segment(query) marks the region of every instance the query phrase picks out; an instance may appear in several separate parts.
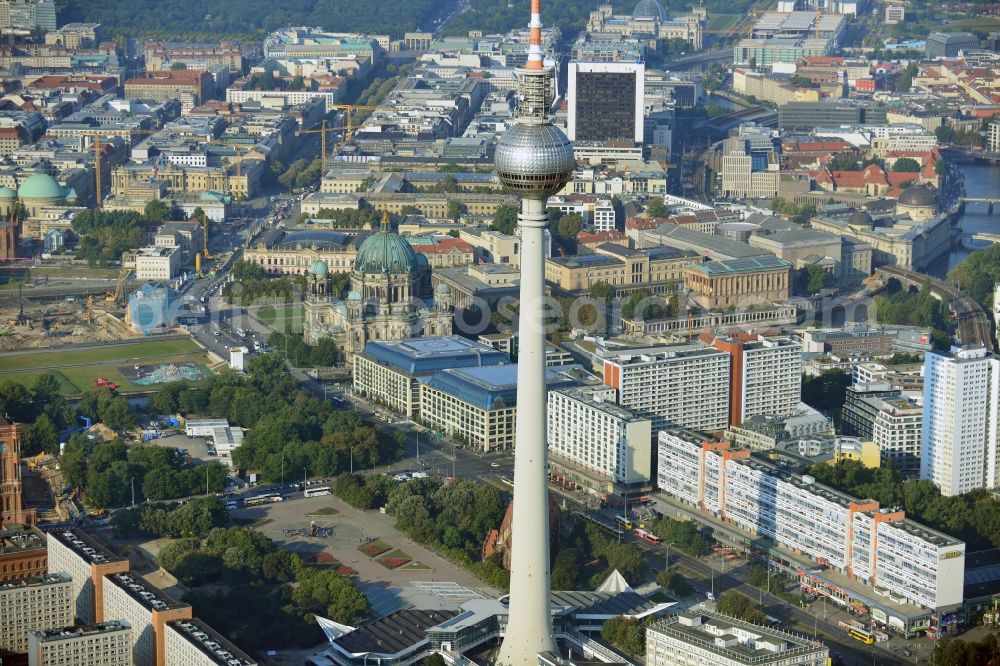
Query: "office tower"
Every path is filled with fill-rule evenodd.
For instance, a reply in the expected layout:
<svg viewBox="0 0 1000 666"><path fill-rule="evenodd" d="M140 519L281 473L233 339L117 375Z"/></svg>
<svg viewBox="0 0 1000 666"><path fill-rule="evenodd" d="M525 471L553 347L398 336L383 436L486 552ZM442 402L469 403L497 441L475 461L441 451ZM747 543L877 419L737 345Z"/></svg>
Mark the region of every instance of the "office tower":
<svg viewBox="0 0 1000 666"><path fill-rule="evenodd" d="M541 48L540 0L532 0L528 57L524 68L518 68L518 102L515 124L500 137L495 152L495 167L499 178L508 191L522 197L518 223L521 234L520 262L519 367L517 402L511 575L508 624L497 662L509 666L537 663L537 653L556 650L550 613L550 590L546 419L544 292L544 232L547 221L546 200L568 183L575 166L573 148L566 136L550 123L552 69L544 66Z"/></svg>
<svg viewBox="0 0 1000 666"><path fill-rule="evenodd" d="M951 352L926 352L924 362L924 421L921 445L920 478L933 481L945 496L962 494L975 489L996 487L998 398L1000 394L1000 360L981 347L955 349Z"/></svg>
<svg viewBox="0 0 1000 666"><path fill-rule="evenodd" d="M644 63L624 63L570 62L568 73L568 137L573 141L595 142L618 141L633 141L640 144L643 140L644 88Z"/></svg>

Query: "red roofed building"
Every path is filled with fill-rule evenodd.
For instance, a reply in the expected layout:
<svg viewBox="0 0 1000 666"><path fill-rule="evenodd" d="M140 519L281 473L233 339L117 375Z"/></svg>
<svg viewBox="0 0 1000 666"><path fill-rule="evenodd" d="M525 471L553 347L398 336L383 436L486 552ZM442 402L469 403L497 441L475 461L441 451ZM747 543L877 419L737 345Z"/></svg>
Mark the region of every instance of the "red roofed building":
<svg viewBox="0 0 1000 666"><path fill-rule="evenodd" d="M161 101L191 95L195 105L201 104L208 96L214 85L212 77L208 72L191 70L165 70L161 71L147 71L145 75L126 80L124 88L126 98L132 100L139 99Z"/></svg>
<svg viewBox="0 0 1000 666"><path fill-rule="evenodd" d="M616 230L612 231L605 231L593 233L586 231L580 231L577 235L577 245L589 248L593 248L606 243L612 243L625 247L629 247L629 239L623 232Z"/></svg>
<svg viewBox="0 0 1000 666"><path fill-rule="evenodd" d="M83 90L89 90L101 95L107 94L115 91L118 86L118 79L112 76L94 75L87 75L49 75L43 76L33 81L26 86L27 89L42 90L61 90L69 92L75 92Z"/></svg>
<svg viewBox="0 0 1000 666"><path fill-rule="evenodd" d="M427 238L410 238L412 248L426 257L431 267L436 268L469 266L474 260L474 247L466 241L456 238L434 239L430 242L414 242L419 241L426 241Z"/></svg>

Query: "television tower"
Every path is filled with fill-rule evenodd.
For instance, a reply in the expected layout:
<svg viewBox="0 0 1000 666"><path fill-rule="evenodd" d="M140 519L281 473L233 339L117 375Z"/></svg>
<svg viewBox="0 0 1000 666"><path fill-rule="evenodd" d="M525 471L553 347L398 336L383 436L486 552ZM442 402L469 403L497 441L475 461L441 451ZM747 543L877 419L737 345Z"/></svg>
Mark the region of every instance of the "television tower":
<svg viewBox="0 0 1000 666"><path fill-rule="evenodd" d="M526 65L517 69L518 88L515 124L500 137L495 153L495 170L504 187L522 200L517 224L520 232L520 275L519 347L510 584L508 624L496 664L506 666L535 666L538 653L556 650L550 614L550 586L545 365L544 286L544 230L547 224L546 200L568 183L575 166L573 147L563 132L551 124L552 70L543 63L540 12L540 0L531 0L530 38Z"/></svg>

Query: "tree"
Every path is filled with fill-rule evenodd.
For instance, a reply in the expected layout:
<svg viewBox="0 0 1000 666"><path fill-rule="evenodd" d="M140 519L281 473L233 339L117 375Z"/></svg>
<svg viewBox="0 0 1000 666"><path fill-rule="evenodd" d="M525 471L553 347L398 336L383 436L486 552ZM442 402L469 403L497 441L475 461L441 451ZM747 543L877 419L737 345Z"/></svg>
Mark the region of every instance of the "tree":
<svg viewBox="0 0 1000 666"><path fill-rule="evenodd" d="M797 274L797 284L798 290L806 295L815 295L825 288L829 280L829 275L823 267L815 264L808 264L800 269Z"/></svg>
<svg viewBox="0 0 1000 666"><path fill-rule="evenodd" d="M458 223L465 210L465 206L458 201L450 198L447 205L447 217L454 222Z"/></svg>
<svg viewBox="0 0 1000 666"><path fill-rule="evenodd" d="M756 604L747 596L737 592L731 592L720 595L717 607L719 613L750 622L761 624L766 624L766 617L764 613L756 608Z"/></svg>
<svg viewBox="0 0 1000 666"><path fill-rule="evenodd" d="M892 167L892 171L895 173L919 173L921 169L920 163L914 159L909 157L902 157L895 161Z"/></svg>
<svg viewBox="0 0 1000 666"><path fill-rule="evenodd" d="M606 621L602 627L601 634L603 638L632 656L638 657L645 655L645 634L646 628L643 622L637 618L625 616L616 616Z"/></svg>
<svg viewBox="0 0 1000 666"><path fill-rule="evenodd" d="M145 204L143 215L146 219L153 221L162 221L169 220L171 216L172 208L168 203L162 200L150 200Z"/></svg>
<svg viewBox="0 0 1000 666"><path fill-rule="evenodd" d="M846 388L851 385L851 375L838 369L829 369L816 376L803 375L802 390L802 401L825 414L838 414L846 399Z"/></svg>
<svg viewBox="0 0 1000 666"><path fill-rule="evenodd" d="M497 208L490 226L494 230L507 235L513 235L517 224L517 208L513 206L502 205Z"/></svg>
<svg viewBox="0 0 1000 666"><path fill-rule="evenodd" d="M247 280L264 280L267 276L263 268L254 262L243 260L238 260L232 264L232 274L235 279L240 281Z"/></svg>
<svg viewBox="0 0 1000 666"><path fill-rule="evenodd" d="M115 430L125 431L134 428L136 424L136 419L134 413L126 398L117 397L105 404L107 405L100 411L101 420L109 427Z"/></svg>
<svg viewBox="0 0 1000 666"><path fill-rule="evenodd" d="M911 62L901 73L898 80L897 89L900 92L908 92L912 86L913 80L919 71L917 64Z"/></svg>
<svg viewBox="0 0 1000 666"><path fill-rule="evenodd" d="M675 571L671 572L665 570L658 573L656 577L657 584L668 589L674 596L680 599L688 596L693 592L693 588L687 579L681 574Z"/></svg>
<svg viewBox="0 0 1000 666"><path fill-rule="evenodd" d="M664 218L669 216L669 211L664 202L663 197L655 197L648 200L645 210L646 216L650 218Z"/></svg>

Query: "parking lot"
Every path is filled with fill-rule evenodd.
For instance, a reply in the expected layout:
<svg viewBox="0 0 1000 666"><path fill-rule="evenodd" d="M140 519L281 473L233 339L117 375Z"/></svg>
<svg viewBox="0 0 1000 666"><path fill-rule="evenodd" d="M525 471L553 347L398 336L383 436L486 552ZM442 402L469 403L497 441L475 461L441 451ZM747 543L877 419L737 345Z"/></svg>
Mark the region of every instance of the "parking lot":
<svg viewBox="0 0 1000 666"><path fill-rule="evenodd" d="M188 437L182 433L173 433L168 436L153 440L147 443L170 448L178 448L186 452L190 456L192 461L211 462L218 462L218 457L210 454L206 445L206 438L198 437Z"/></svg>

